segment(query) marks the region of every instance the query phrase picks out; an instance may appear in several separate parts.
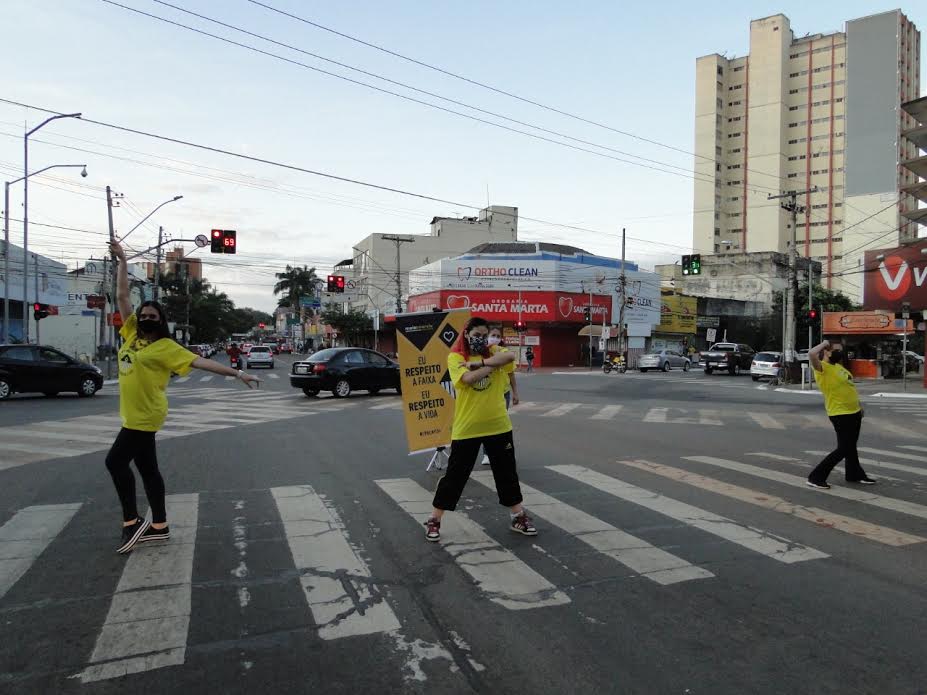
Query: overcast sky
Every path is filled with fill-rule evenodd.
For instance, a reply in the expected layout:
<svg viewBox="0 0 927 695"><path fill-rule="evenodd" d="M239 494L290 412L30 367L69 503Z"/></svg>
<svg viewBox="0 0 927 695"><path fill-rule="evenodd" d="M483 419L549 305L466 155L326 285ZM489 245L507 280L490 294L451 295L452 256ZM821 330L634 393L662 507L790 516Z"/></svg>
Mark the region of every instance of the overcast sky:
<svg viewBox="0 0 927 695"><path fill-rule="evenodd" d="M30 246L71 265L106 251L105 185L125 195L114 215L118 232L125 233L158 204L177 194L185 198L164 208L127 239L138 250L155 243L159 224L176 239L189 239L214 227L238 229L239 255L232 257L200 252L208 279L241 305L272 310L273 273L288 263L308 264L327 274L333 263L351 256L351 245L371 233L425 234L432 216L469 215L488 202L519 207L521 216L590 229L585 233L522 219L520 239L571 243L603 255L620 255L620 227L629 229L628 257L647 268L685 253L691 246L692 160L693 145L694 59L716 51L738 56L747 52L749 20L780 12L789 16L796 35L841 30L846 20L894 8L866 2L665 2L660 4L604 2L326 2L262 0L265 4L475 80L608 126L611 130L580 122L396 58L242 0L175 0L171 4L292 46L498 115L492 116L359 73L192 16L152 0L119 0L122 4L435 105L559 141L565 138L531 128L536 125L592 144L566 141L600 155L571 149L377 91L157 21L99 0L4 0L5 69L0 97L57 111L80 111L88 118L449 201L434 202L161 141L84 122L59 120L32 136L30 170L61 163L87 163L89 178L65 168L32 180L30 200ZM8 180L22 175L22 131L48 116L27 108L0 103L0 170ZM902 9L924 31L927 13L920 2ZM13 189L11 217L22 219L20 184ZM640 163L667 173L609 158L630 159L629 154L657 161ZM12 243L21 243L21 224L13 223ZM614 131L625 131L670 147L651 144Z"/></svg>

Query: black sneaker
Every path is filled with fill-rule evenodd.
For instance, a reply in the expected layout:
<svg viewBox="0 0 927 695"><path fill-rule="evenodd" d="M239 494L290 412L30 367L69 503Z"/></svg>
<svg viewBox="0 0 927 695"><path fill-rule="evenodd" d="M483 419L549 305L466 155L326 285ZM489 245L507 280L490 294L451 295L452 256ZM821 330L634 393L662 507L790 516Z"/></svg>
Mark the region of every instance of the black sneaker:
<svg viewBox="0 0 927 695"><path fill-rule="evenodd" d="M138 543L140 538L148 529L150 525L150 521L146 519L137 518L134 524L123 527L122 536L122 545L115 551L120 554L124 554L130 552L134 546Z"/></svg>
<svg viewBox="0 0 927 695"><path fill-rule="evenodd" d="M860 478L862 479L853 480L847 479L848 480L845 482L864 485L875 485L877 481L868 477Z"/></svg>
<svg viewBox="0 0 927 695"><path fill-rule="evenodd" d="M440 540L440 521L434 517L430 517L424 524L426 528L426 540L433 542Z"/></svg>
<svg viewBox="0 0 927 695"><path fill-rule="evenodd" d="M525 513L523 512L512 518L510 527L512 531L520 533L524 535L531 536L537 535L537 531L531 518Z"/></svg>
<svg viewBox="0 0 927 695"><path fill-rule="evenodd" d="M169 540L170 536L169 526L166 526L158 530L151 525L140 537L137 542L140 543L152 541L164 541Z"/></svg>
<svg viewBox="0 0 927 695"><path fill-rule="evenodd" d="M830 489L831 487L827 482L820 483L810 480L806 480L806 484L810 487L818 489Z"/></svg>

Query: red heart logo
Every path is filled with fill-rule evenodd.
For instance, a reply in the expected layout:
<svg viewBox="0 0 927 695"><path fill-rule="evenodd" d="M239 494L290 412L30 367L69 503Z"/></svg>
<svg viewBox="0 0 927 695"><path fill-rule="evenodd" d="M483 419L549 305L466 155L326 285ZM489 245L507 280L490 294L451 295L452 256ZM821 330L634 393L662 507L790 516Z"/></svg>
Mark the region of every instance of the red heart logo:
<svg viewBox="0 0 927 695"><path fill-rule="evenodd" d="M463 296L451 295L447 297L446 303L448 309L461 309L469 307L470 303L469 297Z"/></svg>
<svg viewBox="0 0 927 695"><path fill-rule="evenodd" d="M569 318L573 310L573 299L570 297L560 297L558 304L558 307L561 315L565 318Z"/></svg>

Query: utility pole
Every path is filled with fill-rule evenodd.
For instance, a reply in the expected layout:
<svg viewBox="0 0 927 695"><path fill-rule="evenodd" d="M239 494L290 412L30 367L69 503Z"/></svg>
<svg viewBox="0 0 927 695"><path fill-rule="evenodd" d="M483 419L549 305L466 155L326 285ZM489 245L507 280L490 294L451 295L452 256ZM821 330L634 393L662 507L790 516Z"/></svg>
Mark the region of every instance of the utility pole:
<svg viewBox="0 0 927 695"><path fill-rule="evenodd" d="M184 334L185 336L185 345L190 345L190 324L191 302L192 300L190 292L190 268L188 260L184 259L184 267L186 302L186 313Z"/></svg>
<svg viewBox="0 0 927 695"><path fill-rule="evenodd" d="M400 249L402 243L412 243L416 240L411 237L402 237L393 235L380 237L385 241L393 241L396 245L396 274L395 278L396 286L396 309L397 313L402 313L402 308L401 302L402 288L400 258L401 258Z"/></svg>
<svg viewBox="0 0 927 695"><path fill-rule="evenodd" d="M625 311L627 302L626 297L625 247L625 228L622 228L621 265L621 272L619 280L620 303L619 314L619 356L624 360L625 350L625 331L624 327L625 321ZM626 370L628 366L625 361Z"/></svg>
<svg viewBox="0 0 927 695"><path fill-rule="evenodd" d="M10 327L10 283L9 279L10 267L9 215L9 182L5 182L4 189L4 294L3 323L4 329L2 337L2 342L9 343Z"/></svg>
<svg viewBox="0 0 927 695"><path fill-rule="evenodd" d="M156 265L154 275L154 290L153 295L154 301L159 301L160 293L160 277L161 259L163 239L163 227L159 225L158 245L156 251Z"/></svg>
<svg viewBox="0 0 927 695"><path fill-rule="evenodd" d="M107 332L109 338L107 348L106 362L107 366L106 372L108 380L113 378L112 367L112 351L115 346L115 316L117 281L117 277L118 273L115 254L110 252L110 261L112 272L112 277L110 287L111 291L110 312L111 319L109 328ZM115 241L115 234L113 216L113 193L111 188L108 184L106 188L109 237L111 243Z"/></svg>
<svg viewBox="0 0 927 695"><path fill-rule="evenodd" d="M590 282L589 299L589 345L588 349L589 357L589 363L588 365L590 370L592 369L593 337L592 333L593 319L593 288Z"/></svg>
<svg viewBox="0 0 927 695"><path fill-rule="evenodd" d="M37 254L33 253L34 265L34 282L36 303L40 301L39 288L38 258ZM40 344L40 321L36 319L36 345Z"/></svg>
<svg viewBox="0 0 927 695"><path fill-rule="evenodd" d="M788 199L780 206L791 214L791 223L788 274L788 285L785 310L786 318L783 339L783 357L790 366L795 362L796 328L795 320L796 308L797 263L798 258L796 237L797 215L805 211L805 207L797 203L797 196L817 192L818 188L814 188L801 191L790 191L777 195L769 195L767 200ZM810 248L807 254L810 261ZM788 378L791 382L791 370Z"/></svg>

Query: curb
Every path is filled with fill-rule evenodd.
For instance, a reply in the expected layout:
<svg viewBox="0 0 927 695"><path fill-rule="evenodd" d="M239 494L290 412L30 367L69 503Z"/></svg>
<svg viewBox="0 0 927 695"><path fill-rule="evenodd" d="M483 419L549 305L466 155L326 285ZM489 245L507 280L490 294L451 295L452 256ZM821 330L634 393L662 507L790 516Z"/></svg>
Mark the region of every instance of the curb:
<svg viewBox="0 0 927 695"><path fill-rule="evenodd" d="M784 393L807 394L812 394L821 395L821 392L815 389L803 390L783 388L776 388L775 391Z"/></svg>
<svg viewBox="0 0 927 695"><path fill-rule="evenodd" d="M883 392L872 394L867 394L871 397L876 398L896 398L923 399L927 399L927 394L909 394L905 393Z"/></svg>
<svg viewBox="0 0 927 695"><path fill-rule="evenodd" d="M104 380L103 384L106 385L116 385L119 383L118 379L112 379L110 380Z"/></svg>

